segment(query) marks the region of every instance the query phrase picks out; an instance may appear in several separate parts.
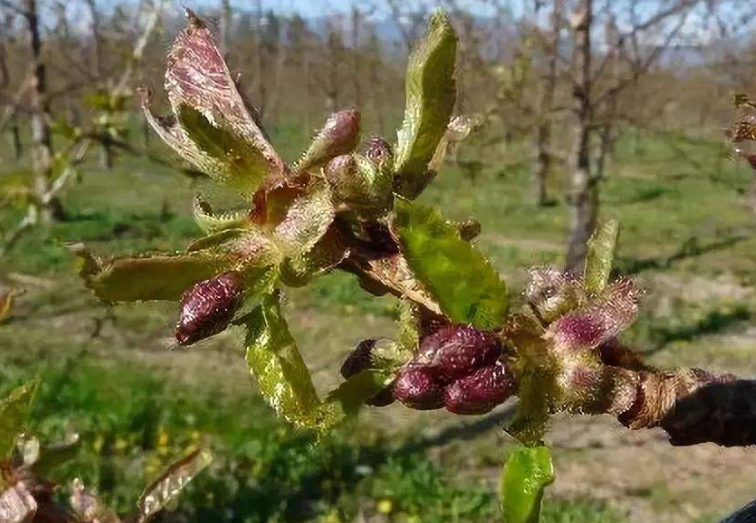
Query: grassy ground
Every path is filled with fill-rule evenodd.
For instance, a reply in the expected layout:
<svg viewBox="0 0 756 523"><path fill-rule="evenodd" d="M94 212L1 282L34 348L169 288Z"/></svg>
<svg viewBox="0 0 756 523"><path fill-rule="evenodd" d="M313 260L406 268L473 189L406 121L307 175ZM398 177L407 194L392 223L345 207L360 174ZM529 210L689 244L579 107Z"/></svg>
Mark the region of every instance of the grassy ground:
<svg viewBox="0 0 756 523"><path fill-rule="evenodd" d="M89 166L64 195L67 220L25 236L0 262L2 281L26 290L9 322L0 328L0 392L32 374L41 373L44 385L35 411L36 429L53 439L72 429L86 435L85 449L74 464L58 472L63 480L79 475L120 508L126 508L158 466L205 438L218 457L210 472L199 478L166 521L490 521L494 518L497 475L507 438L500 429L507 407L483 419L461 419L441 413L415 413L397 406L368 411L349 427L317 444L307 435L294 433L279 424L255 395L244 365L239 332L231 331L189 350L172 350L171 332L176 313L174 306L159 304L105 308L90 296L75 275L67 242L84 242L100 253L120 253L183 248L198 232L190 216L191 195L201 190L212 200L233 203L222 190L125 156L111 173ZM626 338L661 366L698 366L751 374L756 345L756 219L742 202L751 174L733 161L717 142L690 142L669 136L622 141L603 186L603 215L618 217L623 224L619 271L636 276L649 291L644 312ZM629 434L606 419L557 419L550 438L556 450L558 478L547 501L547 522L711 521L754 496L756 452L702 447L673 450L656 431ZM517 147L488 146L471 151L488 166L473 182L455 167L446 168L424 199L440 206L449 219L478 218L484 227L478 242L518 293L529 265L561 263L567 221L559 180L551 180L555 206L537 210L528 203L527 170ZM348 275L332 274L306 289L287 294L286 305L292 328L321 388L330 384L345 353L360 338L392 334L392 300L369 298ZM272 136L292 159L303 137L282 127ZM11 210L0 212L0 224L7 226L18 215Z"/></svg>

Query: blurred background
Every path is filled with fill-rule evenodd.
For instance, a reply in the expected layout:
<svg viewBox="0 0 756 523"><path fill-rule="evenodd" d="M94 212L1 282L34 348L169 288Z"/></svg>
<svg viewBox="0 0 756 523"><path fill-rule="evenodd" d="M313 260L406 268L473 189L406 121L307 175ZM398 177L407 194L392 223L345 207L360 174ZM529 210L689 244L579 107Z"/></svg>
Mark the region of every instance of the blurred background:
<svg viewBox="0 0 756 523"><path fill-rule="evenodd" d="M77 431L86 442L78 458L55 473L62 483L79 476L116 507L127 508L160 467L201 441L207 441L218 457L161 520L183 522L470 522L495 520L497 480L508 438L502 429L514 408L508 403L485 417L461 418L440 412L418 413L396 406L366 410L353 424L319 442L280 423L256 395L243 358L241 331L232 330L190 349L176 350L171 333L177 314L172 303L105 307L83 287L66 244L82 241L101 254L120 254L184 248L199 232L191 216L191 196L199 192L232 206L240 204L182 163L149 131L138 108L137 87L153 88L157 106L167 108L161 80L171 40L184 24L183 7L190 7L208 20L246 97L258 110L275 146L288 161L294 161L330 112L353 105L363 111L363 136L382 135L392 141L403 114L405 60L432 9L447 8L459 33L458 113L472 117L476 126L468 139L456 145L433 186L421 198L440 207L449 220L479 219L483 233L477 241L518 295L531 265L578 266L596 218L618 218L623 226L617 271L635 277L647 291L643 313L624 339L656 366L695 366L753 376L756 351L756 178L747 163L737 159L723 132L737 117L733 94L756 92L756 6L746 0L186 0L0 0L0 296L17 293L0 329L0 394L36 373L44 378L34 412L35 430L51 441ZM756 451L705 446L675 449L656 431L629 433L607 418L556 418L550 437L556 455L557 481L548 494L546 522L712 522L756 496ZM334 383L343 357L361 338L392 335L395 301L366 295L350 275L336 273L286 295L287 318L322 391Z"/></svg>

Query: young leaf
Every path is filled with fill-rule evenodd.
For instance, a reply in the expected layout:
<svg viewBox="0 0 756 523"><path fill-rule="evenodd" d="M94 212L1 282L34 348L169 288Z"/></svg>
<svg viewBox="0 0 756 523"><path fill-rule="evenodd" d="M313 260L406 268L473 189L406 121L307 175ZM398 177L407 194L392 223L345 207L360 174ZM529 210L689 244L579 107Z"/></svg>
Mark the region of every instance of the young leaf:
<svg viewBox="0 0 756 523"><path fill-rule="evenodd" d="M309 186L304 194L295 199L288 209L284 218L276 227L274 232L278 246L287 257L295 257L303 255L312 249L324 235L333 221L335 214L328 185L323 179L315 179Z"/></svg>
<svg viewBox="0 0 756 523"><path fill-rule="evenodd" d="M455 65L457 38L449 19L445 13L438 11L432 15L424 38L410 56L406 78L406 103L404 120L401 128L398 132L398 144L396 150L395 170L397 174L395 192L412 200L421 192L427 181L424 176L441 139L446 131L456 101Z"/></svg>
<svg viewBox="0 0 756 523"><path fill-rule="evenodd" d="M267 164L266 160L255 146L241 138L228 128L215 124L200 111L187 105L180 105L177 110L178 120L182 128L194 145L205 155L222 166L221 171L211 171L206 173L247 195L251 195L264 179L267 173Z"/></svg>
<svg viewBox="0 0 756 523"><path fill-rule="evenodd" d="M509 453L502 472L500 490L500 500L503 519L504 523L539 523L542 501L545 488L555 480L550 448L543 446L531 447L519 446Z"/></svg>
<svg viewBox="0 0 756 523"><path fill-rule="evenodd" d="M0 460L8 458L13 451L17 435L23 430L30 409L39 384L39 379L33 379L13 389L0 403Z"/></svg>
<svg viewBox="0 0 756 523"><path fill-rule="evenodd" d="M454 322L467 323L481 329L492 329L502 324L507 310L508 300L505 283L484 256L469 243L462 240L456 228L446 222L435 209L417 205L405 199L396 199L396 223L406 259L413 272L437 300L445 314Z"/></svg>
<svg viewBox="0 0 756 523"><path fill-rule="evenodd" d="M178 301L186 289L198 282L209 278L225 270L232 261L217 252L200 251L189 253L164 254L127 258L118 258L106 261L100 260L84 249L77 249L79 274L100 299L108 302L161 301Z"/></svg>
<svg viewBox="0 0 756 523"><path fill-rule="evenodd" d="M191 452L184 457L168 466L144 491L137 504L139 512L137 522L142 523L147 521L178 495L185 486L198 474L212 462L212 455L208 450L201 448Z"/></svg>
<svg viewBox="0 0 756 523"><path fill-rule="evenodd" d="M247 349L246 359L251 372L256 377L260 391L265 400L277 411L278 415L300 428L316 428L321 424L320 414L321 404L311 378L310 373L290 333L276 296L270 295L263 299L262 304L252 312L246 323L247 327L246 345Z"/></svg>
<svg viewBox="0 0 756 523"><path fill-rule="evenodd" d="M192 11L187 10L188 25L175 40L169 55L165 81L165 87L174 112L181 120L180 107L185 106L202 114L215 129L233 136L232 144L238 139L246 144L237 153L243 150L251 155L244 160L254 166L266 165L265 171L252 173L247 176L262 179L268 173L280 173L283 169L283 162L272 147L256 119L250 111L233 81L214 37L204 23Z"/></svg>
<svg viewBox="0 0 756 523"><path fill-rule="evenodd" d="M587 292L596 293L603 291L607 284L611 273L613 259L619 232L619 226L617 220L609 220L597 227L588 243L588 250L584 275L585 288Z"/></svg>

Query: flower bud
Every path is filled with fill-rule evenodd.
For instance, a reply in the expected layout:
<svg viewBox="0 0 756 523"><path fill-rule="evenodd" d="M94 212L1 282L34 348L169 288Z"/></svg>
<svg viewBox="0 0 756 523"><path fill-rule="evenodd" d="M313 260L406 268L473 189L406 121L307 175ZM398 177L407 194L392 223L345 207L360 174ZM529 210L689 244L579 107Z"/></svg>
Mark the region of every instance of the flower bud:
<svg viewBox="0 0 756 523"><path fill-rule="evenodd" d="M444 404L447 410L456 414L466 415L483 414L488 412L503 402L516 391L516 382L513 374L506 368L502 362L497 362L493 365L478 369L471 374L458 380L447 386L444 396Z"/></svg>
<svg viewBox="0 0 756 523"><path fill-rule="evenodd" d="M181 302L181 315L175 330L175 337L180 345L190 345L223 331L227 328L242 300L243 292L243 280L239 272L227 272L218 276L197 283L183 294Z"/></svg>
<svg viewBox="0 0 756 523"><path fill-rule="evenodd" d="M429 366L445 382L465 376L477 369L495 363L501 353L501 345L497 337L491 332L479 330L469 325L454 324L442 328L433 334L422 339L416 362Z"/></svg>
<svg viewBox="0 0 756 523"><path fill-rule="evenodd" d="M407 407L419 410L432 410L441 408L444 404L443 395L443 389L432 371L426 367L408 367L401 374L395 383L393 393L395 398Z"/></svg>
<svg viewBox="0 0 756 523"><path fill-rule="evenodd" d="M351 109L341 111L331 114L322 129L318 132L309 148L298 164L298 170L305 170L325 163L335 157L349 153L357 146L359 140L360 124L361 117L358 111Z"/></svg>
<svg viewBox="0 0 756 523"><path fill-rule="evenodd" d="M378 166L387 161L390 161L393 157L393 152L390 144L384 139L380 137L371 137L367 143L366 156L374 165Z"/></svg>

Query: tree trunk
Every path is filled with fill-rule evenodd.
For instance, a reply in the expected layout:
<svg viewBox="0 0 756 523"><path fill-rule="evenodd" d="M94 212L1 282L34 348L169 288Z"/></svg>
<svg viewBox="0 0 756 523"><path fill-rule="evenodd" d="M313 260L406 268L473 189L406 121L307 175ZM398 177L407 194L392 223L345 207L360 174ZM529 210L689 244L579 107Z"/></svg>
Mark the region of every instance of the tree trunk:
<svg viewBox="0 0 756 523"><path fill-rule="evenodd" d="M587 243L595 227L599 202L599 195L596 180L592 175L590 157L591 112L591 26L593 21L592 0L580 0L572 21L574 34L574 51L573 62L574 74L573 109L576 120L574 126L571 159L572 178L569 197L570 223L566 269L570 271L581 271L584 265L587 251Z"/></svg>
<svg viewBox="0 0 756 523"><path fill-rule="evenodd" d="M551 136L552 124L551 120L557 79L557 67L563 7L563 0L554 0L552 19L552 31L547 50L549 54L546 74L542 82L539 110L539 121L536 128L535 145L535 155L531 178L533 203L537 206L545 206L548 200L547 187L547 178L551 167L552 157L550 152L551 146Z"/></svg>
<svg viewBox="0 0 756 523"><path fill-rule="evenodd" d="M48 201L46 196L50 188L53 156L50 123L51 119L49 103L47 96L46 72L41 53L41 45L40 27L36 0L24 0L24 16L26 20L29 34L29 44L34 66L34 73L30 93L32 144L33 187L39 208L39 221L44 224L61 217L61 208L59 202Z"/></svg>

